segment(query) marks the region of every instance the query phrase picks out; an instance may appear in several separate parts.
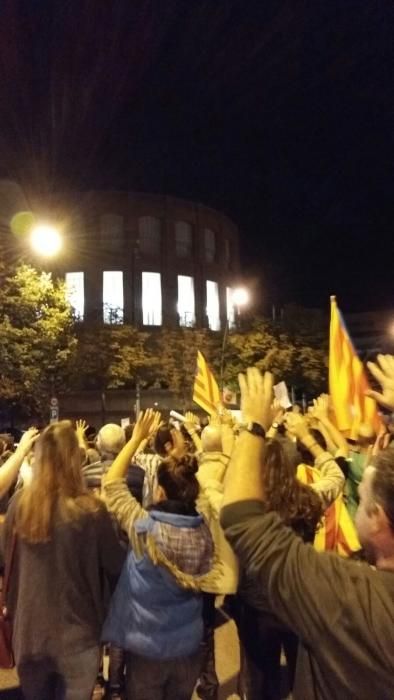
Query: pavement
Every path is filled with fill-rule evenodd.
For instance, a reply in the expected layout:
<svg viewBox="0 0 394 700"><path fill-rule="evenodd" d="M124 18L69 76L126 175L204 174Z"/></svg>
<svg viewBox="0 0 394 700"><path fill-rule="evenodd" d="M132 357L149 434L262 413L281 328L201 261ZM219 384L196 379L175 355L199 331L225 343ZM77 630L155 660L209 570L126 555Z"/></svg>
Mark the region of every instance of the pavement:
<svg viewBox="0 0 394 700"><path fill-rule="evenodd" d="M220 683L219 700L240 700L240 696L237 693L237 685L240 659L238 639L234 622L228 619L226 615L220 612L218 615L217 626L215 632L215 642L216 668ZM0 670L0 700L23 700L21 692L18 689L18 682L17 675L15 670L9 671ZM198 700L198 696L195 693L192 700Z"/></svg>
<svg viewBox="0 0 394 700"><path fill-rule="evenodd" d="M237 681L239 665L239 650L237 637L233 621L228 622L226 618L221 619L215 633L215 647L217 672L220 682L220 691L219 700L238 700L239 696L236 693ZM18 688L19 685L16 670L14 669L10 671L0 670L0 700L22 700L22 696L21 692ZM198 700L198 696L194 693L193 700Z"/></svg>

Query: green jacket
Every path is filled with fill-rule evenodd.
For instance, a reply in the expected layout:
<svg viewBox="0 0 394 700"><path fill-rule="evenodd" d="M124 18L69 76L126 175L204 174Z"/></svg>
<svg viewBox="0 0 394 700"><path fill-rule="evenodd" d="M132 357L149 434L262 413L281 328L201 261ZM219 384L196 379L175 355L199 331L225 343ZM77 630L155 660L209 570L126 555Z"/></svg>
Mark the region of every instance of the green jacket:
<svg viewBox="0 0 394 700"><path fill-rule="evenodd" d="M394 696L394 572L377 570L365 564L343 559L334 554L317 552L312 545L306 544L282 523L278 515L272 512L267 512L263 503L251 500L236 503L222 508L221 520L226 536L238 556L242 569L259 584L268 596L273 613L296 633L300 640L300 644L293 700L392 700Z"/></svg>

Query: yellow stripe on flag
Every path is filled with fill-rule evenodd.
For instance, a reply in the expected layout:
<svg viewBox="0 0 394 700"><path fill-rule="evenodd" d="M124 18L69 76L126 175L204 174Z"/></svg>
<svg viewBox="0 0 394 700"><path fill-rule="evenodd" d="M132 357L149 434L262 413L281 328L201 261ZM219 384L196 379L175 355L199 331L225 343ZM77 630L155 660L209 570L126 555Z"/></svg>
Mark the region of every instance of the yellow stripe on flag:
<svg viewBox="0 0 394 700"><path fill-rule="evenodd" d="M357 438L360 423L370 423L377 433L381 423L378 413L376 403L373 399L365 396L365 392L370 388L365 370L355 350L337 305L335 297L331 297L330 345L329 354L329 387L332 404L336 419L338 429L342 431L348 431L351 438Z"/></svg>
<svg viewBox="0 0 394 700"><path fill-rule="evenodd" d="M324 512L322 523L317 531L314 542L314 547L319 551L333 551L342 556L347 557L360 549L360 545L354 525L351 519L341 494ZM297 468L297 479L308 486L317 481L320 477L319 470L305 464L300 464Z"/></svg>
<svg viewBox="0 0 394 700"><path fill-rule="evenodd" d="M214 376L207 363L202 353L198 350L197 355L197 367L193 393L193 400L204 410L211 415L217 411L220 403L220 395L218 386Z"/></svg>

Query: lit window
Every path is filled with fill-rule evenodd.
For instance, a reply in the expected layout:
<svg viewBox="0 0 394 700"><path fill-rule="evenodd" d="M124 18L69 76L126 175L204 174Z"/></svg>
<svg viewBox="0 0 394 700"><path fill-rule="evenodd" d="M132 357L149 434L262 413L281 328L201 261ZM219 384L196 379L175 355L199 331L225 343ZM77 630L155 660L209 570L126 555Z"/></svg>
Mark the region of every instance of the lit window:
<svg viewBox="0 0 394 700"><path fill-rule="evenodd" d="M83 320L84 314L84 272L71 272L65 274L66 297L73 309L76 320Z"/></svg>
<svg viewBox="0 0 394 700"><path fill-rule="evenodd" d="M219 298L218 289L218 282L208 281L206 283L206 288L207 306L206 308L209 328L212 330L220 330L221 325L220 324Z"/></svg>
<svg viewBox="0 0 394 700"><path fill-rule="evenodd" d="M193 277L178 275L178 303L177 307L179 318L179 324L182 326L187 326L192 327L195 323L195 308L194 285Z"/></svg>
<svg viewBox="0 0 394 700"><path fill-rule="evenodd" d="M216 237L215 232L210 229L206 228L204 231L205 249L205 258L208 263L212 263L215 261L216 251Z"/></svg>
<svg viewBox="0 0 394 700"><path fill-rule="evenodd" d="M123 323L124 309L123 278L123 271L103 271L103 317L104 323L117 324Z"/></svg>
<svg viewBox="0 0 394 700"><path fill-rule="evenodd" d="M227 316L228 326L231 328L235 326L235 307L233 299L233 291L231 287L226 287L226 302Z"/></svg>
<svg viewBox="0 0 394 700"><path fill-rule="evenodd" d="M161 229L161 223L159 219L150 216L139 217L139 244L141 253L145 255L156 256L160 255Z"/></svg>
<svg viewBox="0 0 394 700"><path fill-rule="evenodd" d="M192 227L190 223L183 221L176 221L175 224L176 253L178 258L184 258L191 257L192 251Z"/></svg>
<svg viewBox="0 0 394 700"><path fill-rule="evenodd" d="M112 214L105 214L100 217L100 236L102 243L107 244L105 245L119 248L123 242L123 216Z"/></svg>
<svg viewBox="0 0 394 700"><path fill-rule="evenodd" d="M161 282L161 277L160 273L152 272L142 272L142 299L143 325L160 326L162 323L162 305Z"/></svg>

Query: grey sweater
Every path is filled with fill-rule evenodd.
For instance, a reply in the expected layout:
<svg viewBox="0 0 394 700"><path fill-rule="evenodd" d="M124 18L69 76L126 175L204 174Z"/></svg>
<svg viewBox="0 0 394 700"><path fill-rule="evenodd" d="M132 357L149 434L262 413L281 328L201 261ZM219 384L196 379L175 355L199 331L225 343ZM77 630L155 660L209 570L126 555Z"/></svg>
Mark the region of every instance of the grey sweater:
<svg viewBox="0 0 394 700"><path fill-rule="evenodd" d="M312 545L304 544L301 539L282 523L278 515L266 511L262 502L249 500L229 505L222 509L221 522L227 536L248 576L253 577L266 593L272 610L282 622L291 628L301 638L294 692L294 700L392 700L394 696L394 572L376 570L365 564L343 559L332 553L317 553Z"/></svg>
<svg viewBox="0 0 394 700"><path fill-rule="evenodd" d="M57 522L51 540L41 544L30 544L18 539L11 575L7 604L13 618L13 646L17 665L26 659L48 657L55 659L63 655L88 649L99 644L101 629L109 600L109 585L111 578L119 575L126 554L119 543L109 515L103 505L98 512L84 514L75 522ZM4 550L9 552L17 495L7 513L4 530Z"/></svg>

